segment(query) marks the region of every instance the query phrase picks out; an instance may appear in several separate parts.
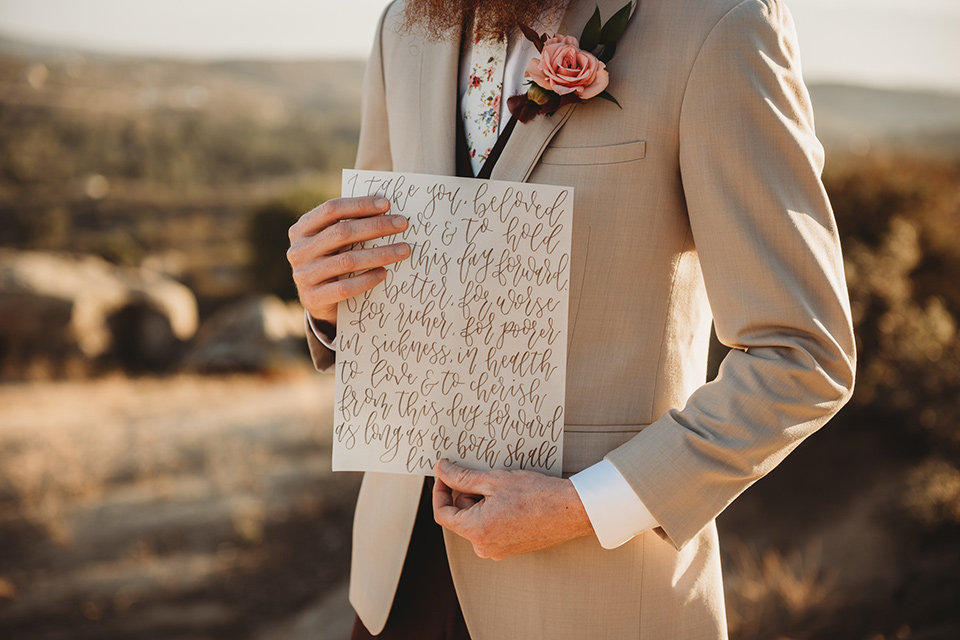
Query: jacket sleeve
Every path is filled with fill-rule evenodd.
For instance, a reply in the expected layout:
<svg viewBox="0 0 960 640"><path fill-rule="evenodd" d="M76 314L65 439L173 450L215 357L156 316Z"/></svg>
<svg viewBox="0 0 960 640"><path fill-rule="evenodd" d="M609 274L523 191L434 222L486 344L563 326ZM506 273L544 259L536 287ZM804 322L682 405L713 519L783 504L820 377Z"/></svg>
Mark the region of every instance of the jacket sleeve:
<svg viewBox="0 0 960 640"><path fill-rule="evenodd" d="M814 133L812 109L801 77L792 18L777 0L744 0L727 13L708 34L689 76L680 117L680 168L691 226L719 339L732 349L721 365L718 378L694 391L683 408L668 411L638 435L606 456L623 474L674 545L681 548L751 484L774 468L789 452L836 413L853 392L855 348L837 231L832 211L820 179L824 155Z"/></svg>
<svg viewBox="0 0 960 640"><path fill-rule="evenodd" d="M361 123L359 145L355 168L369 170L392 170L392 165L385 94L385 82L382 49L382 37L384 24L396 3L392 3L385 10L379 22L372 50L365 70L361 106ZM324 371L332 367L335 361L335 353L318 340L311 328L308 317L306 331L309 350L315 367L320 371Z"/></svg>

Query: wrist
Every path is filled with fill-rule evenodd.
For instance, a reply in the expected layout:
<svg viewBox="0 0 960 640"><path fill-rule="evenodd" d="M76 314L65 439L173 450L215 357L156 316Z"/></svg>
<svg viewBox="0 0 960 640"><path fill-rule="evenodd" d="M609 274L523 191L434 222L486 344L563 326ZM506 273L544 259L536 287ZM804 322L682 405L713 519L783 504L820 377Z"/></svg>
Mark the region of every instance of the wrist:
<svg viewBox="0 0 960 640"><path fill-rule="evenodd" d="M564 479L564 496L563 507L571 525L571 530L575 533L574 537L582 537L595 535L595 531L577 490L572 481L568 479Z"/></svg>

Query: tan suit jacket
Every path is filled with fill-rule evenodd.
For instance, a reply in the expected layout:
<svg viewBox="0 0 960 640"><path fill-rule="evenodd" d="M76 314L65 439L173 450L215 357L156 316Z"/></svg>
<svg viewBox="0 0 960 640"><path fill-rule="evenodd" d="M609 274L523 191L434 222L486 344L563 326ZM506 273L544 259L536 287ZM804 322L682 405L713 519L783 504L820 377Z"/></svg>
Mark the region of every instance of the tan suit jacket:
<svg viewBox="0 0 960 640"><path fill-rule="evenodd" d="M555 638L665 639L720 638L726 635L719 555L714 518L742 491L773 468L797 444L824 424L850 396L854 373L854 343L836 227L820 178L823 151L815 137L809 97L801 80L795 33L790 15L779 0L642 0L610 66L610 89L624 108L596 99L516 127L491 178L575 187L563 473L572 474L606 457L619 469L662 527L615 550L603 550L592 537L500 562L476 558L467 542L446 531L448 556L468 627L476 640ZM387 10L367 69L358 167L454 175L459 42L429 43L397 31L398 1ZM382 629L390 610L422 486L420 477L366 474L356 508L350 598L360 617L373 633ZM716 380L704 385L711 318L721 341L732 348ZM559 32L577 36L594 9L594 0L573 0ZM318 367L330 366L333 355L314 340L311 345ZM604 20L618 10L625 0L599 0Z"/></svg>

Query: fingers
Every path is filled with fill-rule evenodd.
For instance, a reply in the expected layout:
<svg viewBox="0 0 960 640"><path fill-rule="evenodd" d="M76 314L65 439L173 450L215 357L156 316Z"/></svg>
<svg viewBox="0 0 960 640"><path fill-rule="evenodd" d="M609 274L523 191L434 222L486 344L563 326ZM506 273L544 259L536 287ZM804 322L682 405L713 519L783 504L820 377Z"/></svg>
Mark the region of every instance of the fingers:
<svg viewBox="0 0 960 640"><path fill-rule="evenodd" d="M436 478L432 495L432 502L435 521L440 524L449 528L449 524L456 515L459 510L454 501L451 489L444 484L439 478Z"/></svg>
<svg viewBox="0 0 960 640"><path fill-rule="evenodd" d="M339 221L379 215L387 212L390 207L389 203L384 197L337 198L329 200L303 215L290 229L290 239L316 234Z"/></svg>
<svg viewBox="0 0 960 640"><path fill-rule="evenodd" d="M337 306L340 301L359 295L371 289L386 279L386 269L376 268L345 279L316 284L306 284L295 275L294 280L297 286L302 306L315 318L335 323Z"/></svg>
<svg viewBox="0 0 960 640"><path fill-rule="evenodd" d="M472 470L452 463L446 459L442 459L436 464L434 469L438 479L442 481L446 487L464 494L485 495L492 493L493 486L488 472Z"/></svg>
<svg viewBox="0 0 960 640"><path fill-rule="evenodd" d="M396 215L381 215L372 218L356 219L338 222L326 228L318 234L313 245L323 249L327 252L337 251L355 244L367 241L373 240L403 232L408 226L408 220L404 216Z"/></svg>
<svg viewBox="0 0 960 640"><path fill-rule="evenodd" d="M339 279L350 274L366 271L398 262L410 256L412 248L406 243L398 243L385 246L347 251L327 257L295 270L294 277L307 286L319 284L326 281Z"/></svg>
<svg viewBox="0 0 960 640"><path fill-rule="evenodd" d="M457 495L455 502L456 507L461 510L465 509L469 509L484 499L485 496L473 494L464 494L462 493Z"/></svg>
<svg viewBox="0 0 960 640"><path fill-rule="evenodd" d="M302 234L296 230L296 224L290 230L291 244L287 254L288 261L293 265L305 263L316 258L333 254L358 243L374 240L402 232L408 227L408 221L404 216L386 215L379 215L374 217L336 222L314 233Z"/></svg>
<svg viewBox="0 0 960 640"><path fill-rule="evenodd" d="M330 200L304 215L289 230L291 244L287 256L302 304L313 317L336 324L336 307L339 302L366 292L384 280L386 275L385 267L411 256L411 246L404 242L384 246L345 250L356 244L400 233L409 226L404 216L382 215L389 210L389 202L383 198L363 197Z"/></svg>
<svg viewBox="0 0 960 640"><path fill-rule="evenodd" d="M409 222L402 215L382 215L389 211L389 203L385 198L364 197L360 198L341 198L329 200L305 214L290 228L288 233L293 254L288 256L292 264L297 258L297 254L307 248L313 249L315 255L324 255L338 251L353 244L391 235L405 230Z"/></svg>
<svg viewBox="0 0 960 640"><path fill-rule="evenodd" d="M410 246L403 243L395 245L351 251L324 258L307 264L293 267L293 279L297 287L303 306L316 317L326 309L332 310L341 301L361 294L374 287L385 279L386 271L383 267L410 257Z"/></svg>
<svg viewBox="0 0 960 640"><path fill-rule="evenodd" d="M385 198L364 197L360 198L341 198L329 200L302 216L289 230L290 248L287 253L288 260L294 267L307 264L318 257L331 255L354 244L395 234L404 231L408 226L407 218L399 215L382 215L389 211L389 203Z"/></svg>
<svg viewBox="0 0 960 640"><path fill-rule="evenodd" d="M451 528L451 519L464 509L469 509L485 498L481 495L460 493L456 496L453 495L453 490L438 477L436 477L432 497L432 502L436 521L442 525Z"/></svg>

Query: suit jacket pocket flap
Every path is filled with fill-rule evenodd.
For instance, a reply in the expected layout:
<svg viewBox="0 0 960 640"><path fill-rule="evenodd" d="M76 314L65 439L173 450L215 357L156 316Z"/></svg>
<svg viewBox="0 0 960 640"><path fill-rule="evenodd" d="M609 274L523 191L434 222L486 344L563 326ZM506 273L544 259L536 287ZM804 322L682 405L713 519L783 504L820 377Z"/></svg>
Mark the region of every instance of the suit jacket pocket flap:
<svg viewBox="0 0 960 640"><path fill-rule="evenodd" d="M565 425L564 432L563 465L563 473L564 477L577 473L598 462L608 453L636 436L646 425L621 425L618 430L610 430L613 426L596 426L580 427Z"/></svg>
<svg viewBox="0 0 960 640"><path fill-rule="evenodd" d="M577 147L547 147L541 159L541 163L549 165L600 165L630 162L644 158L645 154L645 141L630 142L612 145Z"/></svg>

